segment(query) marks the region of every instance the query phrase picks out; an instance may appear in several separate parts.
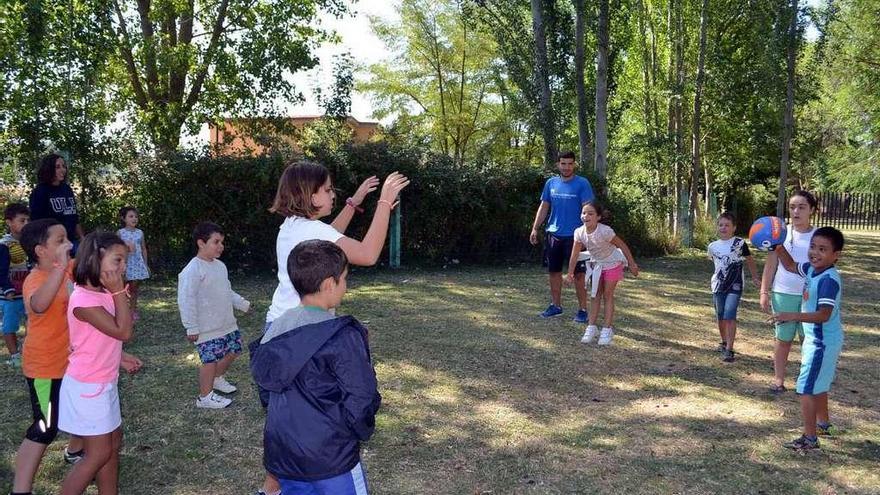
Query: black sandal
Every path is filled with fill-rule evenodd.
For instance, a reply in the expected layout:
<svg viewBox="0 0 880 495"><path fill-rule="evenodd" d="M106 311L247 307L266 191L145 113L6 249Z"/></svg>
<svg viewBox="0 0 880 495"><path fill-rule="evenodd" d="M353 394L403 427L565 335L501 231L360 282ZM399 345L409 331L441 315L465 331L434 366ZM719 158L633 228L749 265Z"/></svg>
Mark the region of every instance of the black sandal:
<svg viewBox="0 0 880 495"><path fill-rule="evenodd" d="M787 391L786 387L783 385L773 385L769 387L769 392L774 395L779 395Z"/></svg>

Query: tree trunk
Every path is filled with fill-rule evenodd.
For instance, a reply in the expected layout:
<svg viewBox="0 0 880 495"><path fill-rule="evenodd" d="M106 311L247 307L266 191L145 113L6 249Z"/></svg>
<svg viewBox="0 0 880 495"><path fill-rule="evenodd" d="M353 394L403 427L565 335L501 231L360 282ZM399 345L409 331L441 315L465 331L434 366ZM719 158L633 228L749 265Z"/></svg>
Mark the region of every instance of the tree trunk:
<svg viewBox="0 0 880 495"><path fill-rule="evenodd" d="M690 227L686 225L688 219L687 210L687 198L686 175L683 162L684 152L683 143L684 133L682 108L684 95L684 25L682 15L682 0L675 0L674 11L675 33L674 45L675 57L675 83L673 95L674 103L674 141L675 145L674 172L676 183L676 230L679 234L686 235L690 231Z"/></svg>
<svg viewBox="0 0 880 495"><path fill-rule="evenodd" d="M793 119L795 84L795 73L797 38L797 22L798 0L791 0L792 4L787 51L787 75L786 104L784 116L782 147L776 213L777 217L783 217L785 209L786 189L787 185L791 143L794 132L794 123Z"/></svg>
<svg viewBox="0 0 880 495"><path fill-rule="evenodd" d="M575 85L577 97L577 111L580 165L582 170L586 169L592 159L593 151L589 134L589 122L587 112L587 95L585 85L585 37L586 11L585 0L574 0L576 15L575 40Z"/></svg>
<svg viewBox="0 0 880 495"><path fill-rule="evenodd" d="M535 69L536 87L540 89L539 98L540 119L544 141L544 166L551 170L556 159L555 126L549 82L549 73L546 38L544 25L542 0L531 0L532 21L535 44Z"/></svg>
<svg viewBox="0 0 880 495"><path fill-rule="evenodd" d="M669 0L667 6L667 28L669 47L669 51L667 71L667 88L669 96L667 103L667 143L673 143L676 128L675 113L676 89L675 68L676 64L675 35L676 28L674 15L675 5L675 0ZM671 158L669 192L672 196L671 207L668 218L669 229L674 234L678 234L678 185L677 166L674 148L669 155Z"/></svg>
<svg viewBox="0 0 880 495"><path fill-rule="evenodd" d="M609 24L609 0L599 0L599 11L597 37L597 62L596 85L595 114L596 120L595 141L595 157L594 164L597 174L603 178L607 176L607 151L608 147L607 122L608 76Z"/></svg>
<svg viewBox="0 0 880 495"><path fill-rule="evenodd" d="M692 144L692 158L690 178L690 190L687 215L689 231L684 237L686 247L691 247L693 243L697 204L701 164L700 160L701 134L701 113L702 93L705 76L704 72L708 15L708 0L703 0L700 17L700 32L697 71L695 87Z"/></svg>

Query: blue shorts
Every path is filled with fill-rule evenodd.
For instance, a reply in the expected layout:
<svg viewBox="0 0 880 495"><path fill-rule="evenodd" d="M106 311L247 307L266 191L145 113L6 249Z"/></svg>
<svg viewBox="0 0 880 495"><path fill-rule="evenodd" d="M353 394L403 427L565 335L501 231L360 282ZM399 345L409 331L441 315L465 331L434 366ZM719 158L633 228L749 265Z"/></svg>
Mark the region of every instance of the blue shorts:
<svg viewBox="0 0 880 495"><path fill-rule="evenodd" d="M304 481L290 480L279 478L282 495L368 495L368 489L365 472L359 462L352 470L332 478L314 481Z"/></svg>
<svg viewBox="0 0 880 495"><path fill-rule="evenodd" d="M548 233L545 240L544 261L547 267L549 273L560 273L564 271L563 267L568 267L568 262L570 258L574 241L574 237L558 237L552 234ZM586 269L585 261L577 262L574 273L585 273Z"/></svg>
<svg viewBox="0 0 880 495"><path fill-rule="evenodd" d="M203 364L209 364L219 361L229 353L238 354L242 353L242 345L241 334L238 329L225 335L196 345L201 360Z"/></svg>
<svg viewBox="0 0 880 495"><path fill-rule="evenodd" d="M20 328L25 312L23 299L16 299L8 300L2 299L0 302L0 312L2 312L2 331L3 335L8 335L17 333Z"/></svg>
<svg viewBox="0 0 880 495"><path fill-rule="evenodd" d="M741 297L741 293L735 292L723 292L721 293L714 293L713 296L716 316L719 321L724 320L736 320L737 316L737 311L739 303Z"/></svg>
<svg viewBox="0 0 880 495"><path fill-rule="evenodd" d="M810 333L806 333L802 347L802 358L800 371L796 386L796 393L806 395L817 395L828 392L835 375L838 358L842 349L843 339L839 337L820 339Z"/></svg>

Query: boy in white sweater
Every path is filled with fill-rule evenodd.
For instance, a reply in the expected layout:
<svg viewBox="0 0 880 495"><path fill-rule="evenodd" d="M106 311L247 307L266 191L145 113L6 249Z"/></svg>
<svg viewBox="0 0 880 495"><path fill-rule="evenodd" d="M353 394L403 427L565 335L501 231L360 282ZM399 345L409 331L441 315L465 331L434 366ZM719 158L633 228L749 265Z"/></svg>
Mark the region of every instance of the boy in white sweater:
<svg viewBox="0 0 880 495"><path fill-rule="evenodd" d="M234 316L233 308L247 313L251 303L232 290L225 264L218 259L224 250L224 234L219 226L210 222L202 222L193 230L193 236L198 248L197 256L190 261L178 276L178 303L182 322L186 330L188 340L195 343L202 363L199 372L199 398L195 401L198 408L219 409L227 407L233 400L214 393L214 389L224 393L231 393L238 390L223 377L233 360L242 352L241 334Z"/></svg>

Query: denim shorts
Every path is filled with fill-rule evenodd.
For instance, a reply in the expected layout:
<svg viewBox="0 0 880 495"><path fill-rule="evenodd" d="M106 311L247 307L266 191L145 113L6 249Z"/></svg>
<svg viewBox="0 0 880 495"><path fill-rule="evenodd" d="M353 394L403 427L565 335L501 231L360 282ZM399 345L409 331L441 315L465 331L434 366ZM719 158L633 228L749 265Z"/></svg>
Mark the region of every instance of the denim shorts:
<svg viewBox="0 0 880 495"><path fill-rule="evenodd" d="M18 332L25 315L25 311L23 299L14 299L10 300L0 300L0 313L2 313L2 331L3 335L7 335L14 334Z"/></svg>
<svg viewBox="0 0 880 495"><path fill-rule="evenodd" d="M229 353L238 354L242 353L242 345L241 334L239 330L235 330L223 336L196 345L200 358L203 364L209 364L219 361Z"/></svg>
<svg viewBox="0 0 880 495"><path fill-rule="evenodd" d="M713 296L716 314L718 320L736 320L737 316L737 311L739 303L742 294L738 292L723 292L721 293L714 293Z"/></svg>
<svg viewBox="0 0 880 495"><path fill-rule="evenodd" d="M291 480L280 478L278 480L282 490L282 495L321 495L325 494L342 495L368 495L369 492L365 473L360 462L350 471L328 479L309 481L303 481Z"/></svg>

